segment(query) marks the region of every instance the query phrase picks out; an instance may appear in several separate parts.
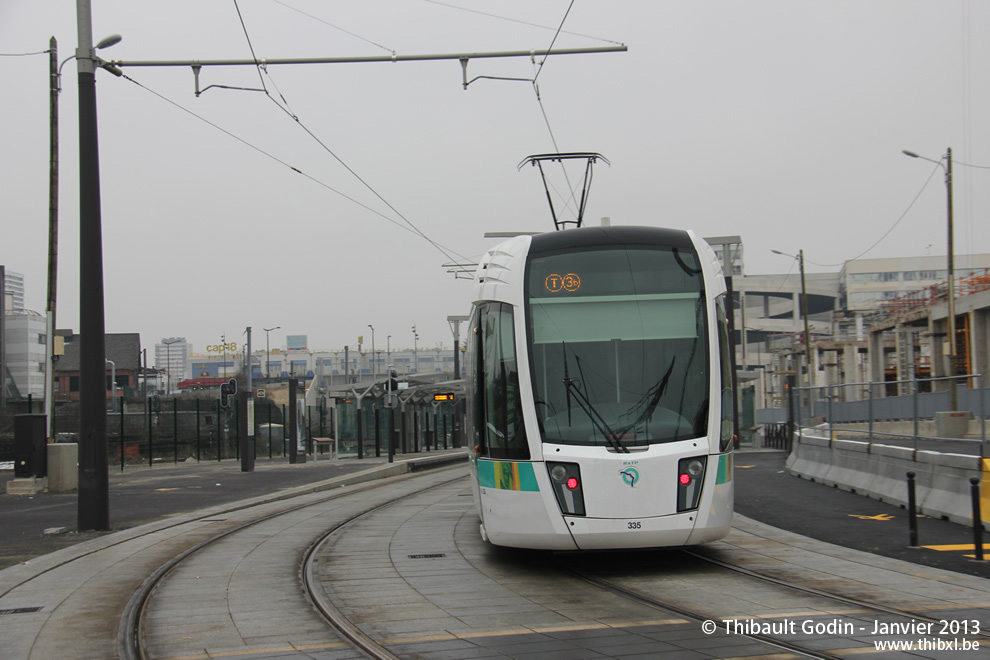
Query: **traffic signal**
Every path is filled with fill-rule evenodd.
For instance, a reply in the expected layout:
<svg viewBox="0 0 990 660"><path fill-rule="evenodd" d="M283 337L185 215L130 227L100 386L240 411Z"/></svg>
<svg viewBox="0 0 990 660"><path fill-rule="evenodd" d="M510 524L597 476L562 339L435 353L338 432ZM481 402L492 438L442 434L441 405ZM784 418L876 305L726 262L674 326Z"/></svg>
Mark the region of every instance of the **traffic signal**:
<svg viewBox="0 0 990 660"><path fill-rule="evenodd" d="M228 381L221 384L221 388L220 405L226 408L229 404L229 397L236 395L237 389L236 379L232 378Z"/></svg>

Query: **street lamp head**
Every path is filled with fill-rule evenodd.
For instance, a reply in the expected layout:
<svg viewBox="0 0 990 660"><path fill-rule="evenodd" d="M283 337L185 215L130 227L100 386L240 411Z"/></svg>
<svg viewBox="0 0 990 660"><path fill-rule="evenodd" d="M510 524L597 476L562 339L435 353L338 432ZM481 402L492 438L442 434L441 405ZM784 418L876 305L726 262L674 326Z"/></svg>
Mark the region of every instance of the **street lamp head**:
<svg viewBox="0 0 990 660"><path fill-rule="evenodd" d="M122 40L122 36L119 34L111 34L100 41L96 44L95 48L100 49L107 48L117 44Z"/></svg>
<svg viewBox="0 0 990 660"><path fill-rule="evenodd" d="M917 154L908 150L902 150L903 154L913 158L919 158L921 157Z"/></svg>

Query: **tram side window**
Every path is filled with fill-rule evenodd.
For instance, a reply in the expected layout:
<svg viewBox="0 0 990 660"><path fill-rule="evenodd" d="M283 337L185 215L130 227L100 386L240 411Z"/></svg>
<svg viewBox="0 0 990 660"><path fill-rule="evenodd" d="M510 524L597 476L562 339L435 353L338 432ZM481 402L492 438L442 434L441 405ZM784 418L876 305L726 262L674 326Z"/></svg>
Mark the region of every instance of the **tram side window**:
<svg viewBox="0 0 990 660"><path fill-rule="evenodd" d="M479 381L482 389L479 426L483 429L484 454L493 458L517 459L528 460L530 456L524 425L519 387L518 363L516 356L512 306L499 303L490 303L481 310L480 321Z"/></svg>
<svg viewBox="0 0 990 660"><path fill-rule="evenodd" d="M716 306L721 374L721 400L720 451L725 452L733 445L734 426L734 399L732 385L732 373L728 327L725 305L725 297L721 295L716 302Z"/></svg>
<svg viewBox="0 0 990 660"><path fill-rule="evenodd" d="M471 358L468 362L467 378L471 386L471 404L469 413L468 427L473 435L473 444L478 447L477 451L484 455L488 453L484 448L485 444L485 437L481 430L481 422L484 418L484 390L481 376L484 372L481 367L484 362L481 339L481 325L485 320L484 307L477 307L471 317L471 341L470 352Z"/></svg>

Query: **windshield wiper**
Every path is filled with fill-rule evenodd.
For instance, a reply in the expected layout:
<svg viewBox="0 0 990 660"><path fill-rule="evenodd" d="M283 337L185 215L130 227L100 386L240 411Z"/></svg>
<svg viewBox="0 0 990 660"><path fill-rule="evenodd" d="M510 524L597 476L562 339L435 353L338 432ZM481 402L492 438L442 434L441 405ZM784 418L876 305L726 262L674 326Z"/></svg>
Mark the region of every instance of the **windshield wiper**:
<svg viewBox="0 0 990 660"><path fill-rule="evenodd" d="M567 398L568 412L568 422L570 426L571 420L570 400L572 391L575 399L600 433L604 436L611 447L618 453L629 453L628 449L619 440L619 433L614 432L606 421L583 392L578 388L576 380L569 377L567 350L566 343L562 342L562 346L564 354L564 377L563 381ZM583 379L583 371L580 364L580 360L574 356L580 373Z"/></svg>
<svg viewBox="0 0 990 660"><path fill-rule="evenodd" d="M629 430L650 419L666 391L672 372L676 358L674 355L666 372L658 382L653 386L636 402L630 407L629 411L623 414L623 417L633 414L636 409L643 408L643 412L628 425L619 430L619 434L624 434Z"/></svg>
<svg viewBox="0 0 990 660"><path fill-rule="evenodd" d="M589 417L593 424L606 439L609 444L616 452L623 453L629 453L629 451L621 442L618 438L620 434L613 431L609 426L607 422L580 390L577 386L575 380L565 377L563 380L568 396L569 402L569 395L572 390L576 401Z"/></svg>

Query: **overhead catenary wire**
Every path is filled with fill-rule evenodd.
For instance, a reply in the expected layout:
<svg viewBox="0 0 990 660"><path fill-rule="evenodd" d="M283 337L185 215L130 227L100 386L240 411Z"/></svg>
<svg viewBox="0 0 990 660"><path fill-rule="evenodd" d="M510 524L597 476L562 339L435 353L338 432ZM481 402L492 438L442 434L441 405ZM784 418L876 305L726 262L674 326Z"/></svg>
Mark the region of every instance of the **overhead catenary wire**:
<svg viewBox="0 0 990 660"><path fill-rule="evenodd" d="M327 21L317 16L308 13L279 0L272 0L274 3L298 13L311 19L321 23L360 40L393 54L397 53L395 49L391 49L374 41Z"/></svg>
<svg viewBox="0 0 990 660"><path fill-rule="evenodd" d="M266 157L282 165L307 179L347 200L405 231L415 234L413 230L378 210L344 193L323 181L280 158L178 103L162 94L125 74L122 78L178 109L195 118Z"/></svg>
<svg viewBox="0 0 990 660"><path fill-rule="evenodd" d="M542 117L549 133L555 152L560 153L561 151L559 147L543 102L540 92L537 80L549 56L548 53L540 62L532 80L532 84ZM572 208L572 204L575 200L576 194L574 186L571 182L565 166L562 159L560 162L561 169L570 194L568 199L564 199L565 208ZM571 0L569 5L555 33L548 50L549 53L552 49L574 4L574 0Z"/></svg>
<svg viewBox="0 0 990 660"><path fill-rule="evenodd" d="M264 82L264 76L262 75L258 60L245 23L237 1L238 0L232 0L236 11L252 57L255 63L256 69L258 73L261 84L266 94L269 94Z"/></svg>
<svg viewBox="0 0 990 660"><path fill-rule="evenodd" d="M871 251L892 233L895 228L905 219L931 181L935 174L942 166L937 163L915 196L901 215L882 236L864 251L847 261L859 259ZM823 264L812 261L806 257L804 261L822 267L835 267L842 266L845 262L830 264Z"/></svg>
<svg viewBox="0 0 990 660"><path fill-rule="evenodd" d="M308 135L343 167L349 173L407 225L414 233L422 238L448 259L452 261L458 258L464 260L464 256L446 248L431 238L403 214L338 155L322 140L305 125L298 116L291 112L287 106L279 103L271 95L265 86L265 94L278 107L284 112ZM264 86L264 76L262 72L262 67L254 51L248 30L241 13L238 7L237 12L257 70ZM235 7L237 7L237 0L233 0ZM284 103L285 98L281 95Z"/></svg>
<svg viewBox="0 0 990 660"><path fill-rule="evenodd" d="M548 51L552 49L558 38L565 22L574 4L574 0L571 0L569 5L554 36L548 49ZM537 80L541 72L544 65L549 57L547 54L541 61L533 81L534 87L537 83Z"/></svg>
<svg viewBox="0 0 990 660"><path fill-rule="evenodd" d="M466 7L463 7L436 0L423 0L429 3L471 13L511 22L532 27L549 30L556 30L561 33L573 36L576 36L613 44L621 44L621 42L613 40L570 31L562 31L559 27L548 26L509 17L486 12Z"/></svg>
<svg viewBox="0 0 990 660"><path fill-rule="evenodd" d="M629 49L624 45L589 48L562 48L554 51L533 49L522 51L483 52L452 54L429 54L378 56L283 58L261 60L256 57L250 60L233 59L213 60L116 60L104 63L104 67L111 66L115 68L140 66L145 67L155 67L188 66L192 68L197 80L197 96L199 70L206 66L235 66L248 65L257 67L266 72L270 65L346 63L369 62L385 62L447 60L453 59L460 60L517 57L529 57L570 54L589 54L611 52L624 52ZM289 116L371 192L410 227L412 232L426 240L449 259L453 260L452 254L456 253L431 239L402 214L351 168L300 121L299 117L272 99ZM199 116L162 96L166 100L194 116ZM319 183L349 199L355 201L321 182ZM250 144L238 137L244 144ZM131 82L136 83L134 79L128 78ZM377 215L385 216L376 211Z"/></svg>

